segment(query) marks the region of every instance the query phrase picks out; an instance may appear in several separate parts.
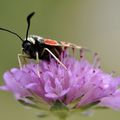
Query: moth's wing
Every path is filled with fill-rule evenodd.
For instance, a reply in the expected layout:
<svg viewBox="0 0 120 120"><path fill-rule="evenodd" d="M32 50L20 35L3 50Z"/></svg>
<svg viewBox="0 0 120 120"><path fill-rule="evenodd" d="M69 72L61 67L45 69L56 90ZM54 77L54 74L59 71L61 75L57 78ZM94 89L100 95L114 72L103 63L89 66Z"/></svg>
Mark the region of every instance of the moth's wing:
<svg viewBox="0 0 120 120"><path fill-rule="evenodd" d="M82 49L89 52L93 52L91 50L85 47L83 47L79 45L77 45L73 43L61 41L58 41L50 39L44 39L44 44L51 46L55 46L58 47L56 46L64 47L77 49L81 50Z"/></svg>
<svg viewBox="0 0 120 120"><path fill-rule="evenodd" d="M67 47L79 49L81 49L84 47L80 46L77 45L72 43L67 42L69 43L66 42L53 40L51 39L44 39L44 44L52 46L56 46Z"/></svg>
<svg viewBox="0 0 120 120"><path fill-rule="evenodd" d="M44 39L44 43L45 45L54 46L61 46L61 45L58 41L50 39Z"/></svg>
<svg viewBox="0 0 120 120"><path fill-rule="evenodd" d="M68 42L60 41L61 46L66 47L74 48L78 49L82 49L84 47L80 46L79 46L73 43Z"/></svg>

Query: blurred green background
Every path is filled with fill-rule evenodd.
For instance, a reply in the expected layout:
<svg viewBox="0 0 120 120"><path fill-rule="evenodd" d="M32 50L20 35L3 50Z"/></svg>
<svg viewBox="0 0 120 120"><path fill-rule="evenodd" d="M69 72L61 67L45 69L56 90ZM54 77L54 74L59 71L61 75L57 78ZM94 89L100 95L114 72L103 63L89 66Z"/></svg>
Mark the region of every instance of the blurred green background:
<svg viewBox="0 0 120 120"><path fill-rule="evenodd" d="M120 33L120 0L0 0L0 27L7 28L16 32L24 38L26 31L26 17L30 12L35 11L36 15L33 17L30 32L29 34L34 34L53 39L71 42L85 46L99 53L101 57L102 69L107 72L111 73L112 71L116 71L116 75L120 75ZM0 30L0 84L3 85L3 80L2 76L5 71L13 67L18 66L17 55L20 51L21 47L21 41L13 35L7 33ZM38 112L35 110L24 109L24 107L14 100L13 96L9 93L0 91L0 120L40 120L34 115ZM114 120L112 119L119 120L120 118L120 113L115 111L109 110L99 110L95 112L94 116L90 117L81 117L80 115L76 115L76 120L98 120L105 119ZM72 120L73 117L69 118L69 120Z"/></svg>

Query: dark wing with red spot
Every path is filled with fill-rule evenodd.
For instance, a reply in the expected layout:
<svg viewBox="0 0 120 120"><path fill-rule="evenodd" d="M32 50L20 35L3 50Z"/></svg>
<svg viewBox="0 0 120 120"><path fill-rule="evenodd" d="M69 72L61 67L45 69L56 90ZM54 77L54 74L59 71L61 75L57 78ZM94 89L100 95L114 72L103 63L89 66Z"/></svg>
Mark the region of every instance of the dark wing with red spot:
<svg viewBox="0 0 120 120"><path fill-rule="evenodd" d="M44 44L52 46L57 46L66 47L70 48L68 47L72 48L81 49L84 47L80 46L76 45L76 44L64 42L62 41L58 41L50 39L44 39Z"/></svg>
<svg viewBox="0 0 120 120"><path fill-rule="evenodd" d="M55 40L49 39L44 39L44 44L52 46L61 46L59 42Z"/></svg>

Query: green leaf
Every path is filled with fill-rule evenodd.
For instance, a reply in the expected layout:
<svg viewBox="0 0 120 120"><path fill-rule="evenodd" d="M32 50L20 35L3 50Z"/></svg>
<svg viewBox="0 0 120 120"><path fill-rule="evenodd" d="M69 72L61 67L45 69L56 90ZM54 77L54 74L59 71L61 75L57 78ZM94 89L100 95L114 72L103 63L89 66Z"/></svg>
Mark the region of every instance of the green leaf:
<svg viewBox="0 0 120 120"><path fill-rule="evenodd" d="M28 97L30 96L27 97L25 97L35 103L38 107L44 110L45 110L49 111L50 107L50 105L39 96L37 95L32 91L28 89L28 90L31 94L33 96Z"/></svg>
<svg viewBox="0 0 120 120"><path fill-rule="evenodd" d="M68 109L66 105L58 100L56 101L54 101L56 102L52 105L50 110L53 111L61 111L62 110L67 111Z"/></svg>
<svg viewBox="0 0 120 120"><path fill-rule="evenodd" d="M86 110L93 107L97 105L100 101L96 101L96 102L91 103L87 105L83 106L80 107L81 110Z"/></svg>
<svg viewBox="0 0 120 120"><path fill-rule="evenodd" d="M18 100L18 102L25 106L31 107L34 108L41 109L39 107L34 104L25 102L24 100Z"/></svg>
<svg viewBox="0 0 120 120"><path fill-rule="evenodd" d="M57 116L60 120L65 120L68 115L69 111L69 110L66 105L61 102L58 100L51 106L51 109L50 109L53 114Z"/></svg>
<svg viewBox="0 0 120 120"><path fill-rule="evenodd" d="M44 118L48 116L48 114L43 113L39 113L37 116L37 117L42 118Z"/></svg>
<svg viewBox="0 0 120 120"><path fill-rule="evenodd" d="M79 107L79 108L74 107L71 111L71 113L82 112L83 112L89 109L93 108L97 107L95 106L101 101L97 101L92 103Z"/></svg>
<svg viewBox="0 0 120 120"><path fill-rule="evenodd" d="M96 106L95 109L110 109L108 107L102 106Z"/></svg>

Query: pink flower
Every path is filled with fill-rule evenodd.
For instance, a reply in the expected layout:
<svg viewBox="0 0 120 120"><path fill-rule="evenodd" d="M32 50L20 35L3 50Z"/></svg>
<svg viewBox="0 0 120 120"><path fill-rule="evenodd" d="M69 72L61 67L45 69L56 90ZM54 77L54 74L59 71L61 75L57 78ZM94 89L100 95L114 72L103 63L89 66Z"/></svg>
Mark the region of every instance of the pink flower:
<svg viewBox="0 0 120 120"><path fill-rule="evenodd" d="M96 56L95 56L93 64L91 64L82 56L80 60L76 60L75 58L68 55L65 55L67 56L61 58L61 62L66 66L67 70L59 64L52 58L51 58L50 62L45 61L41 61L39 64L31 63L27 64L22 68L24 69L14 68L4 74L4 77L5 85L0 87L1 90L6 90L12 92L17 100L18 100L25 105L27 105L44 109L53 109L54 105L59 102L62 105L69 111L70 110L74 110L78 108L82 110L84 109L85 110L89 108L92 108L92 106L97 107L106 107L116 109L120 109L120 91L119 87L120 83L120 77L112 77L112 75L107 73L104 73L99 67L99 61ZM43 105L48 107L42 107Z"/></svg>

